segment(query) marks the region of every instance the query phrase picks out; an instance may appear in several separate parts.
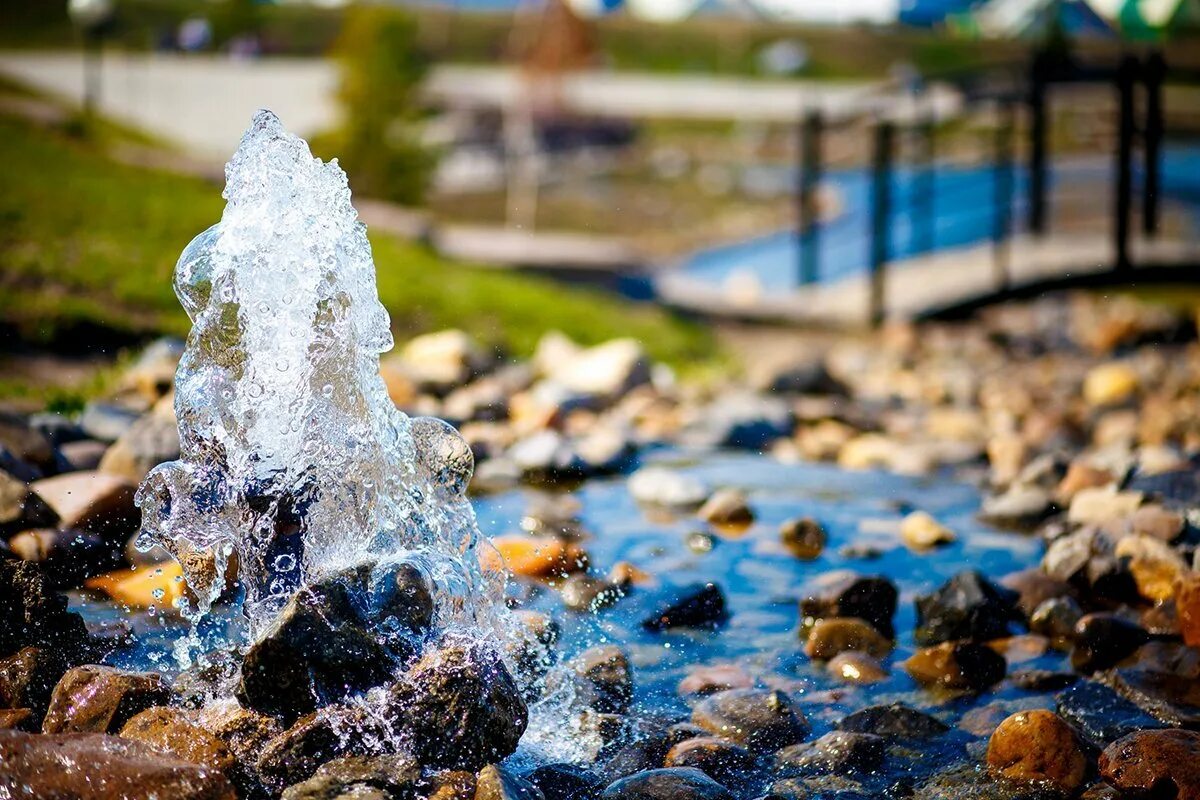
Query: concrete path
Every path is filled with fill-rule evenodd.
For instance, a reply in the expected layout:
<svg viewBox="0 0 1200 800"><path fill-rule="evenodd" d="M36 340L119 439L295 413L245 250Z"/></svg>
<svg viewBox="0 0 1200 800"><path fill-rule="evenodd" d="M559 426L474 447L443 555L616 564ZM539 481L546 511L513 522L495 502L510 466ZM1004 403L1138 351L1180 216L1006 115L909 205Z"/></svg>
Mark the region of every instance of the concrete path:
<svg viewBox="0 0 1200 800"><path fill-rule="evenodd" d="M654 282L660 298L669 305L714 316L848 326L864 325L869 319L870 279L864 272L832 284L818 284L772 296L751 284L732 280L722 285L701 281L682 273L664 273ZM888 264L883 301L887 317L897 319L912 319L994 296L999 286L991 243L944 251ZM1110 237L1091 234L1053 234L1040 238L1022 234L1010 240L1008 260L1011 289L1057 280L1101 275L1109 270L1115 258ZM1134 241L1130 250L1134 263L1185 267L1200 264L1200 242L1159 239Z"/></svg>

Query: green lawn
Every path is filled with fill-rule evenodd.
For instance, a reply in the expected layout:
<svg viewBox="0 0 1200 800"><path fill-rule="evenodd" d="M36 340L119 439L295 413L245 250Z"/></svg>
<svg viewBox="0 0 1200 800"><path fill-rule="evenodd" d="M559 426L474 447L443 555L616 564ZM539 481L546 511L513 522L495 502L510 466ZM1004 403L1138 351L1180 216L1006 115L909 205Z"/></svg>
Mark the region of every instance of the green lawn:
<svg viewBox="0 0 1200 800"><path fill-rule="evenodd" d="M121 164L106 157L96 140L0 115L0 161L6 165L0 183L0 322L14 328L28 341L76 349L99 329L128 337L187 332L188 323L171 289L171 275L179 252L194 235L219 219L223 204L218 187L200 180ZM379 289L399 337L449 327L461 327L481 340L519 355L528 354L541 334L555 328L587 344L629 334L641 339L655 357L683 366L712 359L714 344L708 331L651 306L638 306L601 291L565 287L546 279L494 271L448 261L421 246L384 235L373 235Z"/></svg>

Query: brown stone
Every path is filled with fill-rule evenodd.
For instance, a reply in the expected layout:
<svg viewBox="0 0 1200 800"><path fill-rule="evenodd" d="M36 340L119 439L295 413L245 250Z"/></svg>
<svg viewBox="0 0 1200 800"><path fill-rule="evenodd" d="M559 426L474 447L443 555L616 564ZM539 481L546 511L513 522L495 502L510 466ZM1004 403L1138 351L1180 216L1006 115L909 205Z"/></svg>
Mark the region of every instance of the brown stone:
<svg viewBox="0 0 1200 800"><path fill-rule="evenodd" d="M1128 560L1128 568L1134 579L1139 593L1151 602L1160 602L1171 599L1175 593L1175 580L1188 569L1182 556L1161 539L1142 534L1134 534L1121 538L1115 549L1115 555L1119 558Z"/></svg>
<svg viewBox="0 0 1200 800"><path fill-rule="evenodd" d="M140 519L140 513L134 504L135 484L124 478L99 472L72 472L36 481L30 487L60 517L60 527L116 536L125 534L137 529Z"/></svg>
<svg viewBox="0 0 1200 800"><path fill-rule="evenodd" d="M879 661L865 653L852 651L847 651L839 654L826 663L826 672L848 683L855 684L866 684L875 683L885 680L888 676L888 671Z"/></svg>
<svg viewBox="0 0 1200 800"><path fill-rule="evenodd" d="M494 550L484 549L480 550L480 561L488 571L506 569L519 576L536 578L559 577L585 569L587 565L586 554L575 545L553 536L503 535L490 540Z"/></svg>
<svg viewBox="0 0 1200 800"><path fill-rule="evenodd" d="M866 621L852 617L831 617L815 621L805 645L805 651L809 658L816 660L828 660L845 651L864 652L876 658L886 657L891 651L893 644Z"/></svg>
<svg viewBox="0 0 1200 800"><path fill-rule="evenodd" d="M339 706L329 706L300 718L289 728L273 738L261 749L255 766L262 781L268 789L278 792L284 788L312 777L321 765L333 759L348 755L367 755L369 749L368 738L379 733L373 729L361 711Z"/></svg>
<svg viewBox="0 0 1200 800"><path fill-rule="evenodd" d="M73 800L140 800L145 797L160 800L236 800L235 788L220 771L167 756L142 743L102 734L71 734L39 735L0 730L0 796Z"/></svg>
<svg viewBox="0 0 1200 800"><path fill-rule="evenodd" d="M1180 630L1185 644L1195 647L1200 647L1200 572L1190 571L1179 577L1175 587L1175 601Z"/></svg>
<svg viewBox="0 0 1200 800"><path fill-rule="evenodd" d="M1107 470L1090 466L1086 463L1076 460L1070 464L1065 475L1059 483L1056 492L1056 496L1059 501L1068 504L1073 497L1081 490L1106 486L1114 482L1114 476Z"/></svg>
<svg viewBox="0 0 1200 800"><path fill-rule="evenodd" d="M739 688L749 688L754 685L754 680L746 670L736 664L725 664L723 665L697 666L690 669L687 675L678 684L677 690L680 695L706 695L725 690Z"/></svg>
<svg viewBox="0 0 1200 800"><path fill-rule="evenodd" d="M234 755L221 739L194 723L182 709L158 706L147 709L132 717L121 729L120 734L122 738L139 741L182 760L211 767L232 778L236 765Z"/></svg>
<svg viewBox="0 0 1200 800"><path fill-rule="evenodd" d="M0 730L30 730L34 727L33 722L33 712L27 708L18 708L14 709L0 709Z"/></svg>
<svg viewBox="0 0 1200 800"><path fill-rule="evenodd" d="M800 559L808 561L816 559L824 549L827 539L827 535L823 527L814 519L810 517L802 517L786 521L780 528L780 537L784 546L791 554Z"/></svg>
<svg viewBox="0 0 1200 800"><path fill-rule="evenodd" d="M1003 721L992 734L988 745L987 760L990 771L1011 780L1050 783L1066 794L1073 794L1083 785L1088 765L1081 743L1071 727L1055 713L1045 710L1031 710L1013 714Z"/></svg>
<svg viewBox="0 0 1200 800"><path fill-rule="evenodd" d="M239 760L250 762L254 761L267 743L282 732L282 728L276 720L263 714L243 708L234 701L227 700L204 705L196 714L196 724L217 737L230 749Z"/></svg>
<svg viewBox="0 0 1200 800"><path fill-rule="evenodd" d="M54 690L43 726L45 733L72 733L79 732L116 733L132 717L149 707L166 704L171 699L171 692L160 676L154 673L131 673L100 665L86 665L68 670Z"/></svg>
<svg viewBox="0 0 1200 800"><path fill-rule="evenodd" d="M968 642L946 642L935 646L919 649L907 660L902 663L903 668L921 685L931 688L938 688L956 691L982 691L999 682L1005 676L1006 668L1004 659L986 646Z"/></svg>
<svg viewBox="0 0 1200 800"><path fill-rule="evenodd" d="M754 520L754 514L749 505L745 494L738 490L732 489L722 489L713 493L697 512L697 516L712 525L726 527L743 528L752 524Z"/></svg>
<svg viewBox="0 0 1200 800"><path fill-rule="evenodd" d="M755 758L747 749L727 740L710 736L702 736L685 740L673 746L665 756L663 767L695 767L723 785L736 785L755 765Z"/></svg>
<svg viewBox="0 0 1200 800"><path fill-rule="evenodd" d="M1143 730L1128 735L1109 745L1100 756L1099 769L1101 776L1109 783L1124 792L1174 798L1178 800L1200 800L1200 733L1180 730Z"/></svg>
<svg viewBox="0 0 1200 800"><path fill-rule="evenodd" d="M902 521L900 527L900 535L906 546L917 551L927 550L942 545L954 542L957 537L951 530L942 525L927 512L915 511L906 516Z"/></svg>
<svg viewBox="0 0 1200 800"><path fill-rule="evenodd" d="M809 731L808 722L803 715L782 692L776 690L734 689L711 695L693 709L692 722L710 732L756 750L773 750L800 741Z"/></svg>

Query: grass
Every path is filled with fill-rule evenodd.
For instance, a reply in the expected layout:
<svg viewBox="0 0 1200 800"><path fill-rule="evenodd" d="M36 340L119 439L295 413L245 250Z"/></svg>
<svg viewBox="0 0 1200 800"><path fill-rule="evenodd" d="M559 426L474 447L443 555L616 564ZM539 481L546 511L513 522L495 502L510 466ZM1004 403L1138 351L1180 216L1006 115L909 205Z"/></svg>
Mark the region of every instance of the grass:
<svg viewBox="0 0 1200 800"><path fill-rule="evenodd" d="M123 164L108 158L99 144L72 125L44 127L10 116L0 116L0 159L6 166L0 185L0 323L25 341L76 352L111 341L129 341L160 334L185 334L190 326L170 287L177 254L191 238L220 217L223 204L218 188L201 180ZM563 286L549 280L448 261L420 245L383 235L372 235L380 295L391 315L398 337L449 327L461 327L482 341L517 355L527 355L544 331L557 329L582 342L593 343L617 336L636 336L655 357L680 366L706 362L714 357L714 341L706 329L651 306L639 306L601 291ZM108 127L102 141L116 134Z"/></svg>

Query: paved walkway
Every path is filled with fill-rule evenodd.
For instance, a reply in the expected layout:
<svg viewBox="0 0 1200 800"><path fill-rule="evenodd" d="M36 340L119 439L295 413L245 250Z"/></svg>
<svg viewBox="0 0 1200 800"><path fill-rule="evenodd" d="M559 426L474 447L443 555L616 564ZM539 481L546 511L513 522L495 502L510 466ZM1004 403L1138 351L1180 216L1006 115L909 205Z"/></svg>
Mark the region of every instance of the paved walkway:
<svg viewBox="0 0 1200 800"><path fill-rule="evenodd" d="M672 306L721 317L854 326L865 324L869 317L870 280L865 272L832 284L807 286L784 294L768 295L750 283L729 282L718 286L677 272L659 275L655 285L662 300ZM997 294L998 283L991 243L944 251L888 264L884 308L888 318L911 319L980 300ZM1009 242L1010 285L1014 289L1067 278L1097 276L1109 271L1114 260L1110 237L1091 234L1053 234L1041 238L1020 234ZM1139 240L1132 243L1131 253L1134 263L1182 267L1200 264L1200 242L1159 239L1151 241Z"/></svg>

